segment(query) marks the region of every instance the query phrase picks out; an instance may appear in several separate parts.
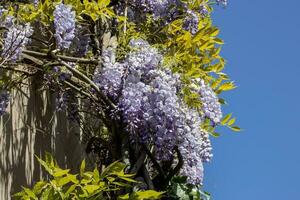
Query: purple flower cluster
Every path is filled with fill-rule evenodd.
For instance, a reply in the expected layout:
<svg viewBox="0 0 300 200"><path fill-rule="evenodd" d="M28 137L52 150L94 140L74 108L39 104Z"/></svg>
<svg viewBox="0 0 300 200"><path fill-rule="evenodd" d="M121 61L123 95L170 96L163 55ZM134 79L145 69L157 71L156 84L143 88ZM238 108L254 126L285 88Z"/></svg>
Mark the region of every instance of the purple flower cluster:
<svg viewBox="0 0 300 200"><path fill-rule="evenodd" d="M71 52L75 55L73 56L79 56L81 57L86 55L89 49L90 39L90 37L87 29L81 26L77 26L76 29L75 33L75 37L73 41L72 46L73 51Z"/></svg>
<svg viewBox="0 0 300 200"><path fill-rule="evenodd" d="M33 31L33 30L29 23L28 23L24 25L15 25L13 22L13 17L7 17L6 22L5 20L5 25L8 29L4 36L4 45L2 55L1 55L5 60L10 61L15 61L20 58L22 52L30 41L30 36L32 35Z"/></svg>
<svg viewBox="0 0 300 200"><path fill-rule="evenodd" d="M198 24L201 17L205 17L209 15L209 6L207 1L202 1L198 7L195 7L195 1L168 0L128 0L129 7L127 15L130 20L139 22L144 20L145 13L151 14L154 20L160 21L162 25L166 25L167 23L179 18L185 16L183 23L183 29L184 29L194 34L198 31ZM120 15L124 15L125 5L120 3L117 9ZM214 1L217 5L221 5L226 8L227 4L227 0L218 0Z"/></svg>
<svg viewBox="0 0 300 200"><path fill-rule="evenodd" d="M228 5L228 1L226 0L216 0L216 3L219 5L223 5L221 6L226 7Z"/></svg>
<svg viewBox="0 0 300 200"><path fill-rule="evenodd" d="M103 90L106 95L113 99L113 100L117 98L120 94L122 79L125 68L126 68L124 64L122 63L115 62L114 55L115 54L113 49L108 49L103 51L102 59L103 61L102 65L97 67L94 74L93 80L99 88Z"/></svg>
<svg viewBox="0 0 300 200"><path fill-rule="evenodd" d="M61 111L65 109L66 109L67 105L67 95L65 93L61 92L59 92L56 98L56 109L57 111Z"/></svg>
<svg viewBox="0 0 300 200"><path fill-rule="evenodd" d="M178 76L175 74L173 74L169 71L158 69L156 69L148 73L152 76L150 84L152 91L150 95L150 106L146 112L148 116L148 122L153 133L153 139L156 149L155 148L156 157L160 160L168 160L172 159L174 152L174 148L178 143L178 134L182 119L181 120L180 100L177 94L177 87Z"/></svg>
<svg viewBox="0 0 300 200"><path fill-rule="evenodd" d="M203 162L209 162L213 156L212 151L212 146L209 138L209 134L205 131L202 131L201 135L202 139L201 152L201 158Z"/></svg>
<svg viewBox="0 0 300 200"><path fill-rule="evenodd" d="M160 21L162 25L164 25L170 22L183 16L185 16L183 23L183 28L188 31L194 34L198 31L198 24L201 17L205 17L209 14L209 10L207 2L202 2L197 9L191 1L169 0L130 0L129 3L131 9L128 10L128 15L130 20L137 21L141 21L145 13L150 13L153 17L154 20ZM124 10L124 4L122 8L122 6L118 5L118 10L120 10L120 14L124 13L122 10ZM222 2L220 1L218 4Z"/></svg>
<svg viewBox="0 0 300 200"><path fill-rule="evenodd" d="M149 101L150 87L141 81L136 83L128 83L122 91L122 95L119 102L119 107L123 114L123 119L126 124L126 128L130 135L133 142L139 141L144 142L148 141L149 136L145 128L147 125L145 117L147 117L145 113L146 110L149 109Z"/></svg>
<svg viewBox="0 0 300 200"><path fill-rule="evenodd" d="M8 106L10 100L10 96L8 92L6 90L2 90L0 93L0 116L4 115L6 112L6 110Z"/></svg>
<svg viewBox="0 0 300 200"><path fill-rule="evenodd" d="M198 92L199 93L201 97L200 99L202 103L202 108L203 116L211 120L214 124L218 124L221 121L222 117L221 105L217 96L213 90L207 85L205 84L204 80L199 79L198 82L197 80L199 87L200 85Z"/></svg>
<svg viewBox="0 0 300 200"><path fill-rule="evenodd" d="M75 36L75 21L76 21L75 17L75 13L69 5L64 5L62 2L55 7L54 13L53 11L54 18L54 22L55 32L54 36L56 40L57 44L57 46L60 50L65 49L69 48Z"/></svg>
<svg viewBox="0 0 300 200"><path fill-rule="evenodd" d="M129 44L132 49L133 49L127 56L126 63L129 68L130 74L128 78L131 81L135 81L130 79L137 79L138 82L140 78L141 79L145 79L151 70L156 69L162 59L162 55L155 49L151 47L148 43L143 40L139 39L135 39L137 40L131 40Z"/></svg>
<svg viewBox="0 0 300 200"><path fill-rule="evenodd" d="M79 113L78 104L77 100L75 96L72 92L68 91L60 91L57 96L56 99L56 110L59 111L67 111L67 116L69 120L74 121L78 121L79 117Z"/></svg>
<svg viewBox="0 0 300 200"><path fill-rule="evenodd" d="M145 12L151 13L155 19L165 18L171 11L171 9L179 5L180 1L176 0L132 0L131 3Z"/></svg>
<svg viewBox="0 0 300 200"><path fill-rule="evenodd" d="M192 10L188 10L187 13L187 15L184 21L183 25L183 29L186 29L184 30L191 32L189 33L193 34L197 33L198 29L199 19L198 15L193 11Z"/></svg>
<svg viewBox="0 0 300 200"><path fill-rule="evenodd" d="M161 64L162 56L157 50L153 48L144 40L137 39L131 41L130 44L132 51L128 53L126 59L121 63L114 62L114 52L108 50L103 53L103 68L97 70L94 77L96 84L117 103L122 114L121 118L126 125L126 129L130 136L132 142L149 142L153 144L156 158L160 161L172 160L176 146L181 153L185 163L183 168L181 174L188 177L189 184L201 184L203 177L203 167L202 163L210 160L212 156L211 151L212 150L208 134L200 128L203 119L197 111L190 108L181 100L179 93L182 86L178 75L162 67ZM201 96L204 101L211 103L211 96ZM200 93L204 91L200 89Z"/></svg>
<svg viewBox="0 0 300 200"><path fill-rule="evenodd" d="M9 15L8 15L3 22L3 24L2 25L8 29L14 25L15 18L13 16Z"/></svg>
<svg viewBox="0 0 300 200"><path fill-rule="evenodd" d="M198 11L200 15L205 16L207 16L209 13L208 9L208 5L206 3L202 3L200 6Z"/></svg>

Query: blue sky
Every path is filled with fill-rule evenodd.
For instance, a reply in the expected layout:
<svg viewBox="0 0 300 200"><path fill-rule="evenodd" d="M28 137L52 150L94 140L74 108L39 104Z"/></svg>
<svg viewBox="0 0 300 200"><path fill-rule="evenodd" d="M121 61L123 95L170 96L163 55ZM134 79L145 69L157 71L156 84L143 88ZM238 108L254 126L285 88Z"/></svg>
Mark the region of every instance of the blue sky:
<svg viewBox="0 0 300 200"><path fill-rule="evenodd" d="M295 200L300 199L300 131L298 126L300 118L300 58L300 1L294 0L229 0L229 5L227 9L216 8L214 16L214 22L221 30L221 37L226 41L222 53L228 62L226 71L239 87L235 90L224 95L230 104L224 108L224 112L233 112L238 118L238 124L245 130L238 134L226 130L222 130L222 136L213 140L214 152L214 158L211 163L206 165L205 180L205 189L213 194L214 200Z"/></svg>

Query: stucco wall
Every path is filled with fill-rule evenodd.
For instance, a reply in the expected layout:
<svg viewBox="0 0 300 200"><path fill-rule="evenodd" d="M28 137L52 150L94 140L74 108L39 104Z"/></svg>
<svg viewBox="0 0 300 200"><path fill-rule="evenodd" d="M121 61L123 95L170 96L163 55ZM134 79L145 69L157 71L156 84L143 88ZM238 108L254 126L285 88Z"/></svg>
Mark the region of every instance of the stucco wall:
<svg viewBox="0 0 300 200"><path fill-rule="evenodd" d="M55 97L37 87L39 84L37 80L32 79L29 84L32 85L28 88L27 86L11 92L12 101L8 109L9 113L0 119L0 200L10 199L10 195L20 190L22 186L32 185L32 183L43 175L40 167L33 155L43 156L45 151L51 152L55 157L61 166L76 169L82 159L82 147L79 141L80 132L76 126L67 121L65 113L55 113Z"/></svg>

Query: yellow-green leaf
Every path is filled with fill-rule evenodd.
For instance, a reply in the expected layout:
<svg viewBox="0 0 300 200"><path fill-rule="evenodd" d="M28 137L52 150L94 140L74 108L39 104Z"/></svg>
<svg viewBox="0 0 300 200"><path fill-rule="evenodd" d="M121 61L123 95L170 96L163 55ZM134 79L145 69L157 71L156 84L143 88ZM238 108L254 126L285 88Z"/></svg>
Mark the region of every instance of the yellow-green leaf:
<svg viewBox="0 0 300 200"><path fill-rule="evenodd" d="M85 168L86 164L85 159L81 162L80 169L80 175L82 178L85 170Z"/></svg>
<svg viewBox="0 0 300 200"><path fill-rule="evenodd" d="M67 174L69 174L67 173L71 170L67 169L65 170L59 169L55 169L53 175L55 177L61 177Z"/></svg>
<svg viewBox="0 0 300 200"><path fill-rule="evenodd" d="M236 126L232 126L234 127L230 127L230 129L236 132L240 132L241 130L242 129Z"/></svg>
<svg viewBox="0 0 300 200"><path fill-rule="evenodd" d="M236 119L237 118L233 118L229 120L227 124L229 126L233 125L235 123Z"/></svg>
<svg viewBox="0 0 300 200"><path fill-rule="evenodd" d="M219 90L224 91L232 90L232 89L236 88L236 87L233 82L227 82L223 84L219 87Z"/></svg>
<svg viewBox="0 0 300 200"><path fill-rule="evenodd" d="M231 114L227 114L221 121L221 124L224 125L226 124L231 117L232 115L232 113L229 113Z"/></svg>

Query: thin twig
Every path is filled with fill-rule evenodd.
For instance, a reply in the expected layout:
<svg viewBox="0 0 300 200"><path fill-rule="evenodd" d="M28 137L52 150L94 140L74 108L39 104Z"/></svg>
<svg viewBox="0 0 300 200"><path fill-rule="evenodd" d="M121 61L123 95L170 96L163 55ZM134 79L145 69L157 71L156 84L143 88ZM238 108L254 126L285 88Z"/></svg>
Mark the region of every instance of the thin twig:
<svg viewBox="0 0 300 200"><path fill-rule="evenodd" d="M34 74L27 71L19 69L6 66L2 65L0 65L0 68L6 70L12 71L25 74L29 76L33 75Z"/></svg>
<svg viewBox="0 0 300 200"><path fill-rule="evenodd" d="M74 68L69 65L69 64L64 61L63 61L59 58L55 56L55 52L53 52L52 55L55 58L63 65L75 75L77 76L88 83L99 95L104 101L106 103L113 109L114 109L118 108L106 97L95 83L85 75L80 72Z"/></svg>
<svg viewBox="0 0 300 200"><path fill-rule="evenodd" d="M35 57L22 53L22 57L31 61L38 65L42 65L45 63L39 59L38 59Z"/></svg>
<svg viewBox="0 0 300 200"><path fill-rule="evenodd" d="M55 55L59 58L65 61L69 62L73 62L85 64L98 64L99 62L99 60L91 59L81 58L68 56L60 55ZM43 58L49 58L49 54L45 53L39 52L28 50L23 50L23 53L33 56L35 56Z"/></svg>

